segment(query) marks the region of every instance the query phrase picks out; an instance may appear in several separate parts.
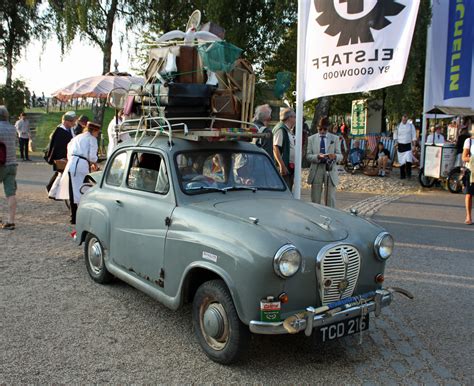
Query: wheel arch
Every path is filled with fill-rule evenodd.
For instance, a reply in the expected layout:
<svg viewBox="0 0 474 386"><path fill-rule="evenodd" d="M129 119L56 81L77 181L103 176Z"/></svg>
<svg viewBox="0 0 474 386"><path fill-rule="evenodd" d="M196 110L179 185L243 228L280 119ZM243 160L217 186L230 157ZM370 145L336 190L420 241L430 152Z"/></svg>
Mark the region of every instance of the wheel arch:
<svg viewBox="0 0 474 386"><path fill-rule="evenodd" d="M192 302L198 288L204 283L211 280L222 280L228 289L237 312L241 321L246 319L242 317L243 311L239 299L236 295L235 286L229 275L218 267L211 264L207 264L197 264L189 266L185 273L180 293L181 293L181 303L183 304Z"/></svg>

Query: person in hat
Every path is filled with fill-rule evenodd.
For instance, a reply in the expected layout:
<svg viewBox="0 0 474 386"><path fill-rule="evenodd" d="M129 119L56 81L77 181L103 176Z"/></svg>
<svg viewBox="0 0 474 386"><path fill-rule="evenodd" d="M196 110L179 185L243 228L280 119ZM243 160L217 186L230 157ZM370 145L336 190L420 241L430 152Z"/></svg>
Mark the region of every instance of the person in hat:
<svg viewBox="0 0 474 386"><path fill-rule="evenodd" d="M89 119L87 116L83 115L80 115L78 119L76 124L74 128L74 135L76 136L83 133L84 129L85 129Z"/></svg>
<svg viewBox="0 0 474 386"><path fill-rule="evenodd" d="M68 145L67 150L67 163L59 183L59 187L56 195L56 199L63 200L69 199L70 203L71 217L71 224L75 224L77 208L81 197L80 189L87 174L98 169L97 160L98 162L98 143L97 139L101 129L100 125L89 121L86 126L86 130L81 134L73 138Z"/></svg>
<svg viewBox="0 0 474 386"><path fill-rule="evenodd" d="M323 186L325 187L326 195L323 203L331 207L335 207L336 203L336 189L339 179L336 166L336 162L340 162L343 157L341 151L341 147L339 139L336 135L328 132L330 125L327 116L320 119L318 127L318 133L309 137L307 151L307 159L311 164L307 183L311 185L311 199L313 203L321 204L322 192Z"/></svg>
<svg viewBox="0 0 474 386"><path fill-rule="evenodd" d="M57 161L66 159L67 155L67 146L72 138L74 137L74 127L76 116L74 112L68 112L63 115L62 119L62 123L56 128L51 137L48 151L46 155L46 158L49 164L53 165L53 170L58 171Z"/></svg>

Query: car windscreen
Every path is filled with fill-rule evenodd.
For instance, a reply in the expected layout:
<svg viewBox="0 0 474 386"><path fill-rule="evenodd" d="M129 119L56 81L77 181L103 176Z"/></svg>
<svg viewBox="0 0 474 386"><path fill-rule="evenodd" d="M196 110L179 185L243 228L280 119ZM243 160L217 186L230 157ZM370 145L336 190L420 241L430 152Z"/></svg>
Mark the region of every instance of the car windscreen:
<svg viewBox="0 0 474 386"><path fill-rule="evenodd" d="M273 190L284 191L286 186L267 156L260 153L242 152L226 149L222 150L181 152L175 156L175 162L180 185L182 190L188 194L197 194L217 191L226 192L234 190Z"/></svg>

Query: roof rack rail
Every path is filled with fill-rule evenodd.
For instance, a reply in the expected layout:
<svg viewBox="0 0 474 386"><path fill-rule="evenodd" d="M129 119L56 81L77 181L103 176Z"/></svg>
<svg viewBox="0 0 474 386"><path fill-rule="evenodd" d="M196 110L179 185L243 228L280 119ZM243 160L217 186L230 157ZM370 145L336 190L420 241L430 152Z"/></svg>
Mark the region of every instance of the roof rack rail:
<svg viewBox="0 0 474 386"><path fill-rule="evenodd" d="M122 122L115 131L118 138L120 132L135 132L135 139L139 146L147 135L154 135L150 144L154 142L160 135L164 135L168 136L168 143L171 149L173 145L173 137L195 141L206 140L246 139L263 138L268 135L263 133L258 133L258 127L253 123L230 119L214 117L189 117L169 118L148 116L137 119L130 119ZM209 128L197 129L189 129L185 121L210 121ZM214 127L215 121L221 121L236 124L235 127L221 128ZM245 128L246 125L251 128Z"/></svg>

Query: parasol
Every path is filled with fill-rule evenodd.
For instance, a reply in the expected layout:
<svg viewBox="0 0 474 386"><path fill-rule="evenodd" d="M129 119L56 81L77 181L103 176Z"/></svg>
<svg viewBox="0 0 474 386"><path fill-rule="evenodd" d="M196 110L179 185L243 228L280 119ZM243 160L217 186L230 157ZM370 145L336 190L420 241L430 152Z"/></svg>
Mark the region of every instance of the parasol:
<svg viewBox="0 0 474 386"><path fill-rule="evenodd" d="M52 96L63 102L74 98L85 97L102 98L106 99L111 90L118 88L128 90L132 84L138 84L142 85L144 82L143 78L130 76L100 75L79 80L69 85L54 92Z"/></svg>

